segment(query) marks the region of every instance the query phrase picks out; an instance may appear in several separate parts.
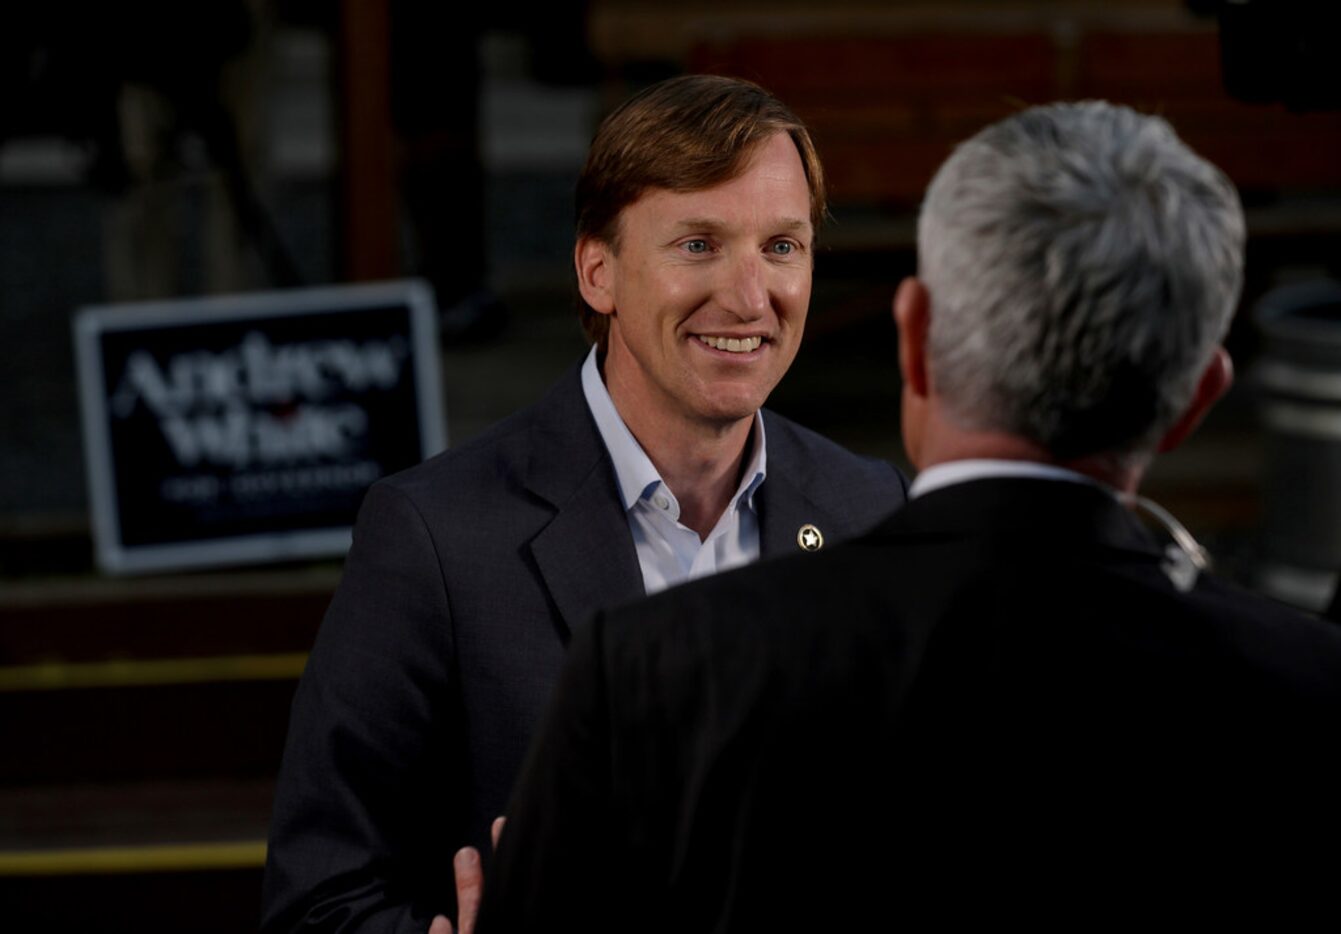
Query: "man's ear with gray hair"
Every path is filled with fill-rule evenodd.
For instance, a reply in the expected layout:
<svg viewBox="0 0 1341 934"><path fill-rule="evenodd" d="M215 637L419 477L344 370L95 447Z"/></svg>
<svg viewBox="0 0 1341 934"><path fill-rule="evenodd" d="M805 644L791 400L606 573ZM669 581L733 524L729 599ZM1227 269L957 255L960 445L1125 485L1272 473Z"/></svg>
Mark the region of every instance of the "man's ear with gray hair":
<svg viewBox="0 0 1341 934"><path fill-rule="evenodd" d="M1173 449L1190 435L1213 406L1229 389L1233 381L1233 367L1232 360L1222 344L1214 348L1211 358L1199 379L1191 400L1173 425L1164 435L1157 446L1157 452L1162 453Z"/></svg>
<svg viewBox="0 0 1341 934"><path fill-rule="evenodd" d="M899 364L905 388L921 398L929 393L929 381L926 364L926 349L930 320L930 297L925 285L917 277L908 276L900 283L893 302L893 311L898 337Z"/></svg>

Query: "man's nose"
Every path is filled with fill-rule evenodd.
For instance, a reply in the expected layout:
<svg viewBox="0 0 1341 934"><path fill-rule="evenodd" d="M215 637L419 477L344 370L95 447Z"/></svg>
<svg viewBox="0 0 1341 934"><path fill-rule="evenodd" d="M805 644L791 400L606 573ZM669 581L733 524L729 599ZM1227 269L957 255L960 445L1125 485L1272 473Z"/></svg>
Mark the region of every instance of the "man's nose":
<svg viewBox="0 0 1341 934"><path fill-rule="evenodd" d="M734 259L725 271L726 275L719 289L721 303L725 309L743 320L755 320L766 314L771 305L766 262L762 256L748 254Z"/></svg>

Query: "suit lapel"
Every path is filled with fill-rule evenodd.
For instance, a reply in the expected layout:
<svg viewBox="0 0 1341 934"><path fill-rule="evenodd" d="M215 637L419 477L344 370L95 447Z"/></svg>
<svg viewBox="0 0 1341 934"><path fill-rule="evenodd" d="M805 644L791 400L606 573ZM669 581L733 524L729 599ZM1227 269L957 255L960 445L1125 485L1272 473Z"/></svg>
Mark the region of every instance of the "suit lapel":
<svg viewBox="0 0 1341 934"><path fill-rule="evenodd" d="M633 600L644 595L643 582L628 522L619 498L613 469L583 396L577 369L552 393L546 405L539 409L531 428L526 484L531 491L554 506L555 518L529 543L529 549L562 622L561 636L566 638L598 609Z"/></svg>
<svg viewBox="0 0 1341 934"><path fill-rule="evenodd" d="M782 556L801 551L797 536L805 524L812 524L824 535L839 531L833 527L829 516L812 501L795 481L794 477L785 471L772 469L770 452L770 468L768 476L760 488L757 500L760 526L761 557L769 558Z"/></svg>
<svg viewBox="0 0 1341 934"><path fill-rule="evenodd" d="M810 477L810 460L771 414L765 410L768 451L768 474L756 497L760 528L761 557L770 558L788 555L803 550L797 538L803 526L812 525L831 542L847 537L851 532L832 510L827 509L808 492Z"/></svg>

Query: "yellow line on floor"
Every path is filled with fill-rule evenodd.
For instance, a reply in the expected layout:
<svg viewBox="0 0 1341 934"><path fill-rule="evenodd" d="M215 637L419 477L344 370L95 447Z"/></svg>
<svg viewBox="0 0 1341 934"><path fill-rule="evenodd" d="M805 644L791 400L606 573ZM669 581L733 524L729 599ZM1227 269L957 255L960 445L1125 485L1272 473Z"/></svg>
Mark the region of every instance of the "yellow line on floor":
<svg viewBox="0 0 1341 934"><path fill-rule="evenodd" d="M300 676L307 658L307 653L158 659L120 660L93 662L54 662L15 666L0 666L0 692L35 691L86 688L126 687L269 680L294 680Z"/></svg>
<svg viewBox="0 0 1341 934"><path fill-rule="evenodd" d="M264 840L230 843L155 845L85 848L39 851L0 851L0 876L30 876L120 874L261 868L264 864L266 848Z"/></svg>

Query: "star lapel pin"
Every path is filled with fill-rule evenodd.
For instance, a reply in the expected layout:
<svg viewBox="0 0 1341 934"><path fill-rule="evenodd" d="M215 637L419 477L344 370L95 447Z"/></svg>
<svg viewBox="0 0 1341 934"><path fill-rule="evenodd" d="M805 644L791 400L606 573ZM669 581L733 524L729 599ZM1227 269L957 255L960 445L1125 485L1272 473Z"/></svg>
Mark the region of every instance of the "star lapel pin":
<svg viewBox="0 0 1341 934"><path fill-rule="evenodd" d="M818 551L823 547L824 539L819 529L814 524L806 523L799 528L797 535L797 541L800 548L805 551L810 552Z"/></svg>

